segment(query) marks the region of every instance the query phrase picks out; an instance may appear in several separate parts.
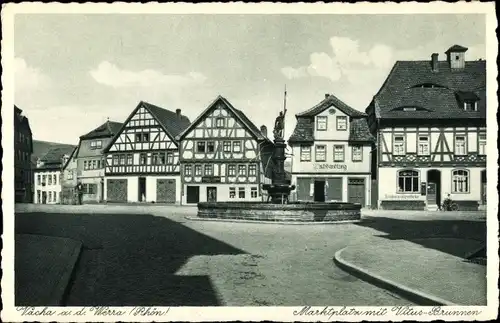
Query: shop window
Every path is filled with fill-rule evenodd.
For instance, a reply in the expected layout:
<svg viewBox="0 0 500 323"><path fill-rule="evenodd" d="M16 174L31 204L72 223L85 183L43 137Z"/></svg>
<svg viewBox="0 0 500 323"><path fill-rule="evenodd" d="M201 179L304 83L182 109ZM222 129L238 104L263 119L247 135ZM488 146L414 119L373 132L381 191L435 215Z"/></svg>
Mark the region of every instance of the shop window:
<svg viewBox="0 0 500 323"><path fill-rule="evenodd" d="M452 193L469 193L469 171L467 170L453 170L452 173Z"/></svg>
<svg viewBox="0 0 500 323"><path fill-rule="evenodd" d="M419 172L412 170L400 170L402 171L398 171L397 175L398 179L398 193L416 193L420 192Z"/></svg>

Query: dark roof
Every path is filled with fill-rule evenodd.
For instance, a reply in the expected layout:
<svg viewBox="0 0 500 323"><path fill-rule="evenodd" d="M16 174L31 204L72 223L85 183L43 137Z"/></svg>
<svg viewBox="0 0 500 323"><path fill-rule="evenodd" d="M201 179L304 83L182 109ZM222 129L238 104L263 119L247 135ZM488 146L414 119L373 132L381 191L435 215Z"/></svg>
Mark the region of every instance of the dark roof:
<svg viewBox="0 0 500 323"><path fill-rule="evenodd" d="M372 141L374 139L370 133L366 119L367 115L360 111L354 109L349 106L333 95L331 94L318 104L312 108L296 115L297 122L293 132L288 141L290 144L297 143L312 143L314 140L314 117L332 106L338 109L350 117L350 130L349 141Z"/></svg>
<svg viewBox="0 0 500 323"><path fill-rule="evenodd" d="M350 123L350 128L349 141L353 141L370 142L375 140L375 139L372 134L371 134L368 126L367 119L367 118L362 117L364 118L353 118L351 122Z"/></svg>
<svg viewBox="0 0 500 323"><path fill-rule="evenodd" d="M199 116L195 119L191 125L178 135L178 140L182 139L186 134L200 122L201 122L208 112L209 113L215 107L218 102L223 102L224 104L247 128L258 140L263 140L270 141L270 139L264 136L254 123L240 110L236 109L227 99L219 95Z"/></svg>
<svg viewBox="0 0 500 323"><path fill-rule="evenodd" d="M42 157L39 159L45 164L40 167L37 167L37 170L49 169L60 168L64 166L62 164L63 160L63 156L66 155L70 156L76 148L75 146L65 146L67 147L61 146L63 147L53 147Z"/></svg>
<svg viewBox="0 0 500 323"><path fill-rule="evenodd" d="M450 47L445 53L454 52L465 52L469 49L468 48L458 45L454 45Z"/></svg>
<svg viewBox="0 0 500 323"><path fill-rule="evenodd" d="M341 100L332 94L330 94L318 104L310 109L304 112L297 114L296 117L313 117L329 108L333 106L340 110L347 115L353 117L357 117L366 116L365 113L352 108L346 104Z"/></svg>
<svg viewBox="0 0 500 323"><path fill-rule="evenodd" d="M438 61L438 70L433 72L430 61L400 61L396 62L389 75L367 110L373 109L377 118L398 119L452 119L473 118L484 119L486 115L486 61L467 61L464 68L451 69L449 63L444 61ZM458 98L464 91L469 97L478 96L478 111L464 111L463 104ZM402 107L411 107L417 107L416 111L403 111ZM435 84L437 87L422 87L421 84Z"/></svg>
<svg viewBox="0 0 500 323"><path fill-rule="evenodd" d="M150 111L151 113L173 138L176 136L189 126L191 122L186 116L182 115L178 116L176 112L173 112L168 110L146 102L142 101L141 103L143 107Z"/></svg>
<svg viewBox="0 0 500 323"><path fill-rule="evenodd" d="M42 159L51 149L56 148L72 149L72 148L76 146L72 145L59 143L36 140L33 140L33 152L31 156L31 160L34 167L36 167L36 163L39 158Z"/></svg>
<svg viewBox="0 0 500 323"><path fill-rule="evenodd" d="M69 156L68 160L66 162L62 167L63 170L67 169L66 168L69 164L73 158L73 155L74 157L76 151L78 150L79 146L75 146L70 155Z"/></svg>
<svg viewBox="0 0 500 323"><path fill-rule="evenodd" d="M107 152L112 145L113 145L120 134L131 119L140 108L143 107L151 113L152 115L159 123L167 133L170 138L174 141L176 141L175 137L189 126L190 122L189 118L181 114L178 115L177 112L173 112L144 101L140 101L139 103L129 116L126 121L122 124L120 128L115 134L113 138L109 143L103 150L103 152Z"/></svg>
<svg viewBox="0 0 500 323"><path fill-rule="evenodd" d="M122 123L108 120L103 124L88 133L84 135L80 136L80 139L88 139L104 137L109 137L113 136L121 129L122 125Z"/></svg>

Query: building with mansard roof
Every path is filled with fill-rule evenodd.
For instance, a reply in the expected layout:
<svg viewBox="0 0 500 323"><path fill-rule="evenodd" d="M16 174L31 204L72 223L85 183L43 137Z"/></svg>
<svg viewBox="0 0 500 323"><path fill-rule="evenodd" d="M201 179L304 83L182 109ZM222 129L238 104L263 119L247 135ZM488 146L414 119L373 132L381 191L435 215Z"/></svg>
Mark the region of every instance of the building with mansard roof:
<svg viewBox="0 0 500 323"><path fill-rule="evenodd" d="M334 201L358 203L365 207L371 206L371 193L370 150L374 139L369 130L365 113L354 109L343 102L332 94L326 94L324 99L312 108L296 115L297 122L293 132L287 143L292 147L291 170L291 182L296 185L296 190L292 194L291 200L320 202L329 201Z"/></svg>
<svg viewBox="0 0 500 323"><path fill-rule="evenodd" d="M180 203L181 196L178 141L174 138L190 125L190 120L182 114L180 108L173 112L143 101L141 101L132 112L105 148L104 153L106 157L105 164L104 199L108 202L145 202Z"/></svg>
<svg viewBox="0 0 500 323"><path fill-rule="evenodd" d="M199 116L192 124L176 138L180 141L180 151L182 191L182 204L194 204L199 202L232 201L258 201L267 200L262 189L262 184L270 182L272 166L271 158L274 145L267 136L267 130L264 125L259 130L241 110L236 109L225 97L218 96Z"/></svg>
<svg viewBox="0 0 500 323"><path fill-rule="evenodd" d="M387 209L438 209L448 193L461 209L477 209L479 204L486 204L486 64L484 60L466 61L467 48L455 44L445 52L446 60L439 60L439 54L433 53L428 61L397 61L384 83L367 108L368 120L371 131L376 138L373 157L373 177L378 179L378 206Z"/></svg>

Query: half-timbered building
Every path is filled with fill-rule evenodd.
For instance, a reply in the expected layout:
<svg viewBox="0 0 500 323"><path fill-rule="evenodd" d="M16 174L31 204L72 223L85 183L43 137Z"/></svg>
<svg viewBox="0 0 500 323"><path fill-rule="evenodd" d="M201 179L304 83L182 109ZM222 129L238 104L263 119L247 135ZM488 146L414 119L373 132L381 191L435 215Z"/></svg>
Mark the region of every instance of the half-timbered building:
<svg viewBox="0 0 500 323"><path fill-rule="evenodd" d="M371 131L377 137L374 153L374 177L378 179L378 206L387 209L438 209L444 199L450 194L451 199L457 203L460 209L477 209L478 205L486 203L486 64L485 60L465 61L466 48L455 44L445 52L447 60L439 61L437 53L432 54L430 60L418 61L397 61L385 82L366 110Z"/></svg>
<svg viewBox="0 0 500 323"><path fill-rule="evenodd" d="M272 165L271 158L273 151L274 144L268 139L266 127L262 126L260 130L252 123L242 111L233 107L229 101L222 96L218 96L196 120L176 138L180 141L180 159L182 167L181 175L182 185L182 204L189 204L207 201L260 201L264 198L261 185L270 181Z"/></svg>
<svg viewBox="0 0 500 323"><path fill-rule="evenodd" d="M180 183L180 175L178 142L174 137L189 126L190 121L187 117L182 115L180 108L173 112L146 102L141 101L135 108L106 148L104 152L106 156L105 164L105 199L109 202L146 202L179 203L181 194Z"/></svg>
<svg viewBox="0 0 500 323"><path fill-rule="evenodd" d="M287 143L292 147L291 170L291 182L296 185L296 190L292 194L291 199L301 201L315 201L320 202L333 201L359 203L364 207L369 207L371 203L371 191L370 150L374 139L369 130L365 113L354 109L343 102L332 94L326 94L324 100L310 109L296 115L297 122L293 132Z"/></svg>

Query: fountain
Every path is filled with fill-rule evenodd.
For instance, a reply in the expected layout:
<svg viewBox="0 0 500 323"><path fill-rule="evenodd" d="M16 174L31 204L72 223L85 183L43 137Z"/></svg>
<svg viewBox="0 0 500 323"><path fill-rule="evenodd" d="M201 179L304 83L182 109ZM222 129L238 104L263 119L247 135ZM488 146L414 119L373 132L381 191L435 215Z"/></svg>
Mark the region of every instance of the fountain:
<svg viewBox="0 0 500 323"><path fill-rule="evenodd" d="M198 218L251 220L258 221L291 222L334 222L360 220L361 216L361 205L359 204L340 202L289 202L289 194L296 188L286 178L286 173L284 168L286 143L283 138L284 123L284 119L286 112L286 103L283 113L282 111L276 119L273 133L274 135L274 151L272 155L272 169L271 184L266 184L262 185L262 189L268 192L268 202L202 202L198 203Z"/></svg>

